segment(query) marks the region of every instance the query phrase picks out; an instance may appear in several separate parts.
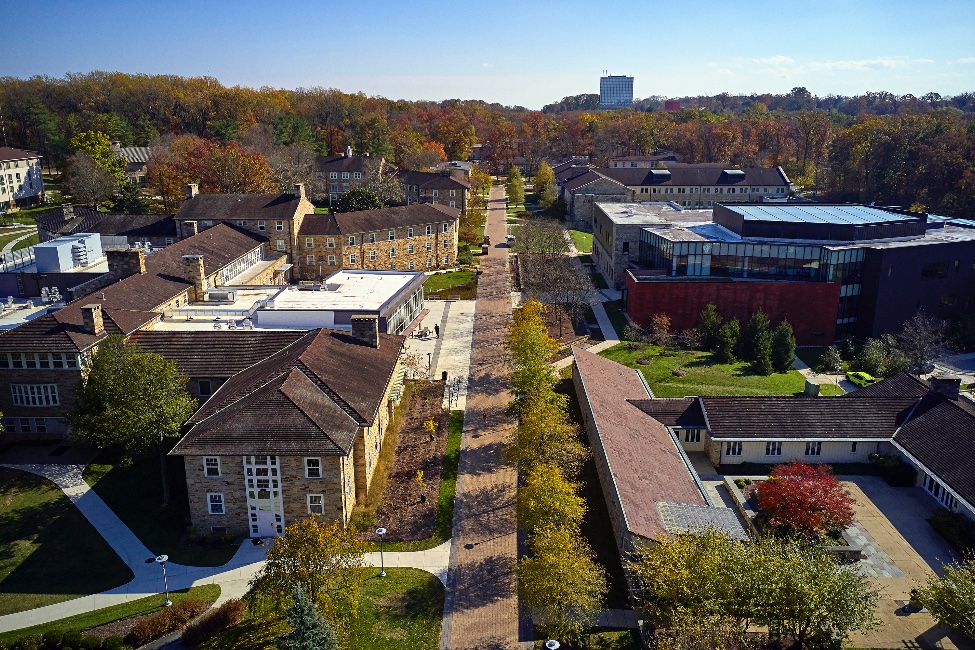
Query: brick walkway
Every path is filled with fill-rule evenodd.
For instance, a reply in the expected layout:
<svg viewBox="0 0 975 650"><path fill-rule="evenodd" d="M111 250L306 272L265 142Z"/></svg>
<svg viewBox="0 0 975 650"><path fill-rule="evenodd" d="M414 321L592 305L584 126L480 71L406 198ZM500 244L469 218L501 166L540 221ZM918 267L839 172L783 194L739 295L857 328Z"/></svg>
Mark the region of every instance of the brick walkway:
<svg viewBox="0 0 975 650"><path fill-rule="evenodd" d="M489 255L482 259L474 325L472 365L464 426L441 646L442 650L498 650L518 647L518 608L515 572L517 553L515 501L517 479L516 470L504 463L503 448L515 425L503 412L510 399L507 382L510 372L510 362L503 341L511 313L510 285L507 260L505 207L501 188L495 187L491 190L486 232L492 242Z"/></svg>

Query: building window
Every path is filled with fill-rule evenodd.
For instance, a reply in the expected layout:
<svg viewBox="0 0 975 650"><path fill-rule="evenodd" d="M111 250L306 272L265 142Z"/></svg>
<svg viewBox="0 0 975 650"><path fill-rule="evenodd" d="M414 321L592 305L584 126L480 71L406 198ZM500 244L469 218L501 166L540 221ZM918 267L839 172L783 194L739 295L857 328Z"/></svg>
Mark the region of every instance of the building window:
<svg viewBox="0 0 975 650"><path fill-rule="evenodd" d="M265 231L266 229L266 222L262 220L258 220L258 230L261 231Z"/></svg>
<svg viewBox="0 0 975 650"><path fill-rule="evenodd" d="M432 258L427 258L427 265L426 263L427 268L432 268L433 264L433 262Z"/></svg>
<svg viewBox="0 0 975 650"><path fill-rule="evenodd" d="M314 255L307 255L306 258L306 265L309 266L313 266L315 263L315 259L316 259Z"/></svg>
<svg viewBox="0 0 975 650"><path fill-rule="evenodd" d="M408 268L408 270L412 271L415 270L415 265L413 261L409 261Z"/></svg>
<svg viewBox="0 0 975 650"><path fill-rule="evenodd" d="M335 238L334 237L330 237L326 239L326 247L329 248L335 248L336 244Z"/></svg>
<svg viewBox="0 0 975 650"><path fill-rule="evenodd" d="M409 238L413 238L414 236L414 230L411 226L410 228L407 228L407 237Z"/></svg>
<svg viewBox="0 0 975 650"><path fill-rule="evenodd" d="M354 264L353 265L357 263L357 256L354 252L353 254L350 254L350 264Z"/></svg>
<svg viewBox="0 0 975 650"><path fill-rule="evenodd" d="M306 249L307 248L314 248L314 239L311 237L306 237L305 242Z"/></svg>
<svg viewBox="0 0 975 650"><path fill-rule="evenodd" d="M443 240L442 245L443 243L443 247L445 250L449 249L449 243L447 240Z"/></svg>
<svg viewBox="0 0 975 650"><path fill-rule="evenodd" d="M738 441L734 442L728 442L726 445L726 456L738 456L742 455L742 442Z"/></svg>
<svg viewBox="0 0 975 650"><path fill-rule="evenodd" d="M449 203L449 207L454 208L456 208L456 202L454 201L450 201Z"/></svg>
<svg viewBox="0 0 975 650"><path fill-rule="evenodd" d="M685 429L684 442L687 443L699 443L701 438L700 437L700 433L701 433L699 429Z"/></svg>
<svg viewBox="0 0 975 650"><path fill-rule="evenodd" d="M212 385L210 380L198 380L198 392L201 397L208 397L212 395Z"/></svg>
<svg viewBox="0 0 975 650"><path fill-rule="evenodd" d="M377 259L377 255L375 250L371 250L369 254L369 257L370 261L374 261Z"/></svg>
<svg viewBox="0 0 975 650"><path fill-rule="evenodd" d="M362 173L360 172L354 172L353 174L353 178L357 180L361 179L362 177Z"/></svg>
<svg viewBox="0 0 975 650"><path fill-rule="evenodd" d="M948 266L947 262L942 261L927 264L922 268L921 275L922 279L927 280L945 279L948 274Z"/></svg>
<svg viewBox="0 0 975 650"><path fill-rule="evenodd" d="M58 406L59 402L58 389L57 384L12 384L11 388L13 403L18 406Z"/></svg>
<svg viewBox="0 0 975 650"><path fill-rule="evenodd" d="M438 197L439 195L439 191L435 189L432 193L433 197Z"/></svg>
<svg viewBox="0 0 975 650"><path fill-rule="evenodd" d="M433 243L428 241L427 243L426 241L426 251L428 252L432 251Z"/></svg>
<svg viewBox="0 0 975 650"><path fill-rule="evenodd" d="M341 177L344 180L346 180L350 178L350 173L348 172L342 172Z"/></svg>
<svg viewBox="0 0 975 650"><path fill-rule="evenodd" d="M389 232L388 230L388 239L389 241L393 241L396 239L394 230L390 230Z"/></svg>
<svg viewBox="0 0 975 650"><path fill-rule="evenodd" d="M337 179L338 177L338 173L336 172L330 172L329 174L329 178L332 179Z"/></svg>
<svg viewBox="0 0 975 650"><path fill-rule="evenodd" d="M444 255L443 259L443 263L444 265L448 265L450 262L449 255Z"/></svg>
<svg viewBox="0 0 975 650"><path fill-rule="evenodd" d="M766 456L780 456L782 452L782 441L774 442L766 442L766 450L765 452Z"/></svg>
<svg viewBox="0 0 975 650"><path fill-rule="evenodd" d="M442 226L442 232L444 233L448 233L449 231L449 223L443 223Z"/></svg>
<svg viewBox="0 0 975 650"><path fill-rule="evenodd" d="M856 453L857 449L857 442L855 441L854 440L851 444L851 453Z"/></svg>
<svg viewBox="0 0 975 650"><path fill-rule="evenodd" d="M408 247L408 254L412 255L415 251L415 248L413 244L409 244Z"/></svg>
<svg viewBox="0 0 975 650"><path fill-rule="evenodd" d="M449 196L451 197L455 197L456 195L456 190L450 190L449 192Z"/></svg>
<svg viewBox="0 0 975 650"><path fill-rule="evenodd" d="M371 245L376 243L376 234L374 233L369 233L368 237L368 241Z"/></svg>
<svg viewBox="0 0 975 650"><path fill-rule="evenodd" d="M336 256L334 255L329 255L327 258L327 262L329 266L334 266L336 263Z"/></svg>
<svg viewBox="0 0 975 650"><path fill-rule="evenodd" d="M239 227L246 227L247 224L245 220L237 220L236 225Z"/></svg>
<svg viewBox="0 0 975 650"><path fill-rule="evenodd" d="M221 473L220 458L213 456L211 457L204 457L204 472L206 477L220 477Z"/></svg>
<svg viewBox="0 0 975 650"><path fill-rule="evenodd" d="M425 234L427 235L431 235L432 233L432 225L427 225L425 228Z"/></svg>
<svg viewBox="0 0 975 650"><path fill-rule="evenodd" d="M349 236L348 239L348 246L352 246L356 245L356 240L355 236Z"/></svg>
<svg viewBox="0 0 975 650"><path fill-rule="evenodd" d="M224 501L224 495L221 493L207 493L208 507L209 514L217 515L221 515L225 514Z"/></svg>
<svg viewBox="0 0 975 650"><path fill-rule="evenodd" d="M279 239L277 240L276 241L276 250L281 251L285 251L285 240L281 240Z"/></svg>
<svg viewBox="0 0 975 650"><path fill-rule="evenodd" d="M389 256L391 259L396 257L396 251L395 247L391 247L389 250Z"/></svg>
<svg viewBox="0 0 975 650"><path fill-rule="evenodd" d="M622 254L625 255L629 255L629 242L623 242L622 245Z"/></svg>
<svg viewBox="0 0 975 650"><path fill-rule="evenodd" d="M275 224L275 230L278 231L283 231L284 229L284 222L282 221L276 221Z"/></svg>
<svg viewBox="0 0 975 650"><path fill-rule="evenodd" d="M324 496L321 494L307 494L307 502L308 514L315 515L320 515L324 513Z"/></svg>
<svg viewBox="0 0 975 650"><path fill-rule="evenodd" d="M318 479L322 478L321 463L321 459L318 457L307 457L304 459L305 463L305 477Z"/></svg>
<svg viewBox="0 0 975 650"><path fill-rule="evenodd" d="M805 456L817 456L821 455L822 442L806 442Z"/></svg>

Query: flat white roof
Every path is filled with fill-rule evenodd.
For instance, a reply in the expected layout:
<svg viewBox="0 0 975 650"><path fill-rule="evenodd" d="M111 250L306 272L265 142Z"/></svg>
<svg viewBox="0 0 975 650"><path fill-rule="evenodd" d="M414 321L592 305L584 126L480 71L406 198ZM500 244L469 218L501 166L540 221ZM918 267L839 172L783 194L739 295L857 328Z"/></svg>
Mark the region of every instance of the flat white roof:
<svg viewBox="0 0 975 650"><path fill-rule="evenodd" d="M620 203L597 202L596 206L610 218L614 223L624 225L657 225L677 223L697 223L711 221L713 211L700 209L685 209L673 203L664 202Z"/></svg>
<svg viewBox="0 0 975 650"><path fill-rule="evenodd" d="M266 309L285 310L326 310L347 311L352 310L377 311L419 277L424 277L423 272L389 271L339 271L326 279L320 291L302 290L293 286L271 298L266 304Z"/></svg>

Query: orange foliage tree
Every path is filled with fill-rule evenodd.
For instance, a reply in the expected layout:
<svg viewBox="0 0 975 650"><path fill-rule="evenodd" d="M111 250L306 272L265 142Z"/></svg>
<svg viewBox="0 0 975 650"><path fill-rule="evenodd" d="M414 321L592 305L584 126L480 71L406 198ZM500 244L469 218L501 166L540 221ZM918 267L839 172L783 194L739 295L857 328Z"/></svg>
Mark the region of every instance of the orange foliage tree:
<svg viewBox="0 0 975 650"><path fill-rule="evenodd" d="M832 473L830 465L811 465L796 461L776 466L768 478L756 488L760 513L766 515L769 526L785 529L804 534L821 533L837 528L848 527L853 521L853 500Z"/></svg>

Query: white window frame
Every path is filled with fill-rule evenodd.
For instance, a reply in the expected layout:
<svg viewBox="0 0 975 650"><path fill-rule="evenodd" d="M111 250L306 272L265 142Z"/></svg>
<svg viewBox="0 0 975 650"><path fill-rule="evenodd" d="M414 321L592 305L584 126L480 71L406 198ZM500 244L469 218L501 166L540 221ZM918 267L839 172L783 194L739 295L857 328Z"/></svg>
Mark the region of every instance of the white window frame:
<svg viewBox="0 0 975 650"><path fill-rule="evenodd" d="M409 238L413 238L414 236L414 230L412 227L408 227L410 228L407 228L407 237Z"/></svg>
<svg viewBox="0 0 975 650"><path fill-rule="evenodd" d="M430 235L433 234L432 231L432 225L426 225L425 228L425 233L426 235Z"/></svg>
<svg viewBox="0 0 975 650"><path fill-rule="evenodd" d="M448 233L449 231L449 222L446 222L442 224L442 232L444 233Z"/></svg>
<svg viewBox="0 0 975 650"><path fill-rule="evenodd" d="M321 457L304 457L305 478L314 479L319 479L323 478ZM312 461L318 465L313 467L309 461ZM310 470L314 469L317 471L317 476L312 474L316 473Z"/></svg>
<svg viewBox="0 0 975 650"><path fill-rule="evenodd" d="M314 248L314 238L312 237L306 237L305 240L305 247L308 248Z"/></svg>
<svg viewBox="0 0 975 650"><path fill-rule="evenodd" d="M40 407L59 406L60 402L57 384L11 384L10 386L13 404L17 406L32 407Z"/></svg>
<svg viewBox="0 0 975 650"><path fill-rule="evenodd" d="M342 172L341 174L341 178L342 180L346 180L350 178L350 173L348 172Z"/></svg>
<svg viewBox="0 0 975 650"><path fill-rule="evenodd" d="M333 171L329 173L329 179L337 179L338 177L338 173Z"/></svg>
<svg viewBox="0 0 975 650"><path fill-rule="evenodd" d="M412 255L413 254L415 253L415 248L413 244L409 244L408 247L408 254Z"/></svg>
<svg viewBox="0 0 975 650"><path fill-rule="evenodd" d="M336 265L336 256L334 255L328 255L327 258L327 265L332 266Z"/></svg>
<svg viewBox="0 0 975 650"><path fill-rule="evenodd" d="M353 253L351 254L350 255L350 264L357 264L357 254Z"/></svg>
<svg viewBox="0 0 975 650"><path fill-rule="evenodd" d="M279 240L275 240L276 244L276 250L279 251L286 251L285 240L277 239Z"/></svg>
<svg viewBox="0 0 975 650"><path fill-rule="evenodd" d="M377 257L377 255L376 250L371 250L369 253L369 260L372 261L376 261Z"/></svg>
<svg viewBox="0 0 975 650"><path fill-rule="evenodd" d="M415 270L415 265L414 261L410 260L408 266L408 270L412 271Z"/></svg>
<svg viewBox="0 0 975 650"><path fill-rule="evenodd" d="M782 441L767 441L765 455L768 456L782 456Z"/></svg>
<svg viewBox="0 0 975 650"><path fill-rule="evenodd" d="M203 466L204 476L207 478L218 478L222 476L221 461L219 456L205 456L203 459ZM215 466L210 465L208 461L217 461ZM210 469L215 469L216 473L210 473Z"/></svg>
<svg viewBox="0 0 975 650"><path fill-rule="evenodd" d="M197 380L198 392L201 397L209 397L213 395L213 390L212 381L208 379L201 379ZM203 392L203 386L204 382L207 386L208 392Z"/></svg>
<svg viewBox="0 0 975 650"><path fill-rule="evenodd" d="M257 225L259 231L266 231L266 222L263 220L258 220Z"/></svg>
<svg viewBox="0 0 975 650"><path fill-rule="evenodd" d="M320 494L307 494L306 497L307 513L310 515L324 515L324 494L318 493ZM318 503L313 504L313 499L318 501ZM317 511L312 508L317 508Z"/></svg>
<svg viewBox="0 0 975 650"><path fill-rule="evenodd" d="M428 241L427 243L426 241L426 250L427 252L431 252L433 249L433 242Z"/></svg>
<svg viewBox="0 0 975 650"><path fill-rule="evenodd" d="M354 172L353 174L353 178L357 180L361 179L362 177L362 173L360 172Z"/></svg>
<svg viewBox="0 0 975 650"><path fill-rule="evenodd" d="M448 265L450 263L449 260L449 255L444 255L443 259L443 263L444 265Z"/></svg>
<svg viewBox="0 0 975 650"><path fill-rule="evenodd" d="M284 222L279 220L275 222L275 230L278 231L284 231Z"/></svg>
<svg viewBox="0 0 975 650"><path fill-rule="evenodd" d="M306 255L306 266L312 266L316 263L315 259L315 255Z"/></svg>
<svg viewBox="0 0 975 650"><path fill-rule="evenodd" d="M822 456L822 441L810 441L806 443L805 456Z"/></svg>
<svg viewBox="0 0 975 650"><path fill-rule="evenodd" d="M432 258L427 258L427 268L432 268L433 264L433 262Z"/></svg>
<svg viewBox="0 0 975 650"><path fill-rule="evenodd" d="M395 230L391 230L389 231L388 232L388 241L395 241L396 237L395 232Z"/></svg>
<svg viewBox="0 0 975 650"><path fill-rule="evenodd" d="M208 492L206 495L207 500L208 514L213 515L226 515L226 505L223 493L212 493ZM219 512L215 510L215 506L219 508Z"/></svg>
<svg viewBox="0 0 975 650"><path fill-rule="evenodd" d="M368 238L368 243L373 244L377 243L376 242L376 233L372 232L374 233L369 233Z"/></svg>
<svg viewBox="0 0 975 650"><path fill-rule="evenodd" d="M685 429L684 442L687 443L699 443L701 439L700 436L700 429Z"/></svg>
<svg viewBox="0 0 975 650"><path fill-rule="evenodd" d="M390 259L392 259L396 257L396 248L394 247L390 247L389 251L389 255Z"/></svg>
<svg viewBox="0 0 975 650"><path fill-rule="evenodd" d="M353 234L348 237L348 246L352 246L356 245L356 238Z"/></svg>
<svg viewBox="0 0 975 650"><path fill-rule="evenodd" d="M741 441L730 441L726 443L725 456L741 456L743 449L743 445Z"/></svg>

